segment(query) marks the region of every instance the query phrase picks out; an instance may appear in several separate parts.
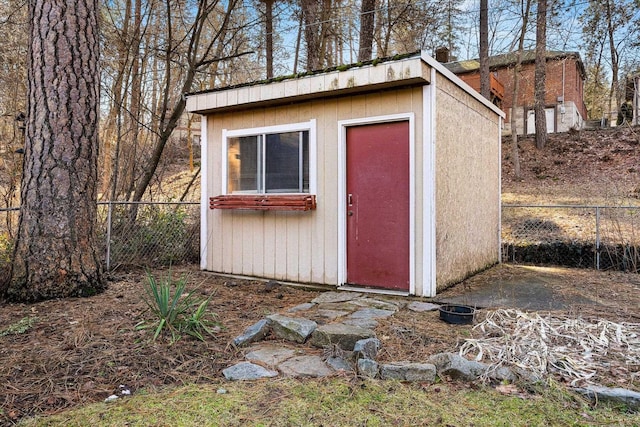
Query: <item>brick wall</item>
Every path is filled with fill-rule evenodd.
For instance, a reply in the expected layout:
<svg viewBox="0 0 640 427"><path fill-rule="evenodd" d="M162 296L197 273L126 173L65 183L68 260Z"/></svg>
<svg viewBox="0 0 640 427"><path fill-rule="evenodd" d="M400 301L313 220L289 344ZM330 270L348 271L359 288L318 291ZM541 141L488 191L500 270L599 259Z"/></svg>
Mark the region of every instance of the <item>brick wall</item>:
<svg viewBox="0 0 640 427"><path fill-rule="evenodd" d="M584 120L587 114L583 98L583 83L579 64L574 57L567 58L547 59L546 84L546 105L550 107L560 104L558 100L563 94L563 63L564 65L564 102L573 102ZM522 65L517 107L526 107L533 108L534 102L534 75L535 65L532 61ZM507 113L506 124L510 121L509 112L513 106L513 66L494 71L499 81L503 83L505 93L501 108ZM459 76L466 81L473 77L477 78L478 72L473 72Z"/></svg>

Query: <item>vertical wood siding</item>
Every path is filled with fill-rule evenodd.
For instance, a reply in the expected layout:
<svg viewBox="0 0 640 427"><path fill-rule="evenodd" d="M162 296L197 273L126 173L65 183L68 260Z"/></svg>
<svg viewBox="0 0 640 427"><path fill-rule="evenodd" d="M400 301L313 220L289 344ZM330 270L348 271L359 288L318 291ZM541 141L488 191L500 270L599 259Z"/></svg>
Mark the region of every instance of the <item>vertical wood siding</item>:
<svg viewBox="0 0 640 427"><path fill-rule="evenodd" d="M206 269L217 272L243 275L304 283L338 284L338 121L352 119L415 111L417 105L421 113L422 87L400 89L361 95L316 100L284 106L262 108L238 112L213 114L208 116L208 169L205 176L211 197L223 193L221 169L224 159L222 155L222 129L233 130L304 122L316 118L317 142L317 209L313 211L295 212L214 210L207 211L209 228L208 233ZM421 134L416 133L417 146L421 144Z"/></svg>

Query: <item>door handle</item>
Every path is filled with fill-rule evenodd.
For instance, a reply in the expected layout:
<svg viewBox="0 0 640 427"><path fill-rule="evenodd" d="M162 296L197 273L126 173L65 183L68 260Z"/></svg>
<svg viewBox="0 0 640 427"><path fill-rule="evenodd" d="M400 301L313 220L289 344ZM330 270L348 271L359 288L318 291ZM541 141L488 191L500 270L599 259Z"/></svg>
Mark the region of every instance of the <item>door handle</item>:
<svg viewBox="0 0 640 427"><path fill-rule="evenodd" d="M352 194L348 194L348 205L351 206L353 205L353 196Z"/></svg>

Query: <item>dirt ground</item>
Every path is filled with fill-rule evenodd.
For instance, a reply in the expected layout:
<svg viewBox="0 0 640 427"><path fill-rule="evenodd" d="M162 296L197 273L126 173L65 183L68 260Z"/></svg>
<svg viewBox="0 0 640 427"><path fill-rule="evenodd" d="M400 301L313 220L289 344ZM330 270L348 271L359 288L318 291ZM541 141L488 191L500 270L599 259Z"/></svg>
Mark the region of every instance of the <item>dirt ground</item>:
<svg viewBox="0 0 640 427"><path fill-rule="evenodd" d="M138 322L151 317L142 298L145 276L143 272L113 273L107 291L91 298L44 302L30 305L0 303L0 425L11 425L26 416L52 413L91 402L102 401L125 384L133 393L143 388L150 391L160 387L207 382L220 379L222 369L242 358L242 353L228 343L243 330L265 316L313 299L318 291L281 286L271 289L262 282L225 278L201 272L195 267L172 271L174 275L187 274L190 288L197 287L202 296L214 295L210 307L222 324L220 332L202 342L187 337L170 346L166 339L151 340L151 331L137 329ZM598 131L585 131L550 136L546 150L536 150L531 137L520 141L520 154L523 176L517 180L513 174L509 141L503 142L503 200L507 203L591 203L614 202L637 203L640 198L640 129L628 127ZM640 323L640 275L584 270L557 269L554 291L569 296L578 294L599 304L569 306L562 314L624 322ZM471 336L471 326L453 326L440 321L437 312L419 313L403 310L379 324L376 333L383 343L380 361L405 360L420 361L437 352L454 351L463 340ZM484 283L508 280L511 275L524 273L502 265L475 276L443 293L440 297L464 295ZM166 275L167 271L153 271L156 277Z"/></svg>
<svg viewBox="0 0 640 427"><path fill-rule="evenodd" d="M68 408L103 400L124 385L134 392L143 388L149 391L166 386L208 382L220 378L222 369L241 359L243 354L228 343L247 327L267 315L313 299L319 292L286 286L269 287L263 282L228 278L201 272L195 267L172 271L174 276L185 274L190 287L205 296L213 294L210 310L216 313L222 325L221 332L203 342L187 337L170 346L167 339L152 341L150 330L137 330L136 325L143 319L151 319L142 298L145 273L137 272L113 275L107 291L91 298L49 301L31 305L5 304L0 306L0 382L4 386L0 406L0 424L10 425L25 416L52 413ZM439 320L437 312L418 313L402 310L390 318L381 322L376 331L383 344L383 350L379 357L381 361L402 360L420 361L437 352L454 351L461 342L470 335L471 326L449 325ZM579 293L588 297L607 301L605 305L580 310L580 315L638 322L637 308L640 304L640 281L637 275L580 270L558 269L564 280L558 280L559 292ZM508 266L499 266L472 278L443 293L443 295L457 295L485 282L506 279L515 271ZM22 319L30 319L31 326L19 331L12 327ZM168 271L154 271L155 277L166 277Z"/></svg>
<svg viewBox="0 0 640 427"><path fill-rule="evenodd" d="M636 205L640 203L640 166L638 162L640 155L640 126L625 126L614 128L591 130L584 130L566 133L550 134L545 148L541 150L536 149L533 135L519 139L519 155L521 167L521 176L519 180L514 176L512 145L510 137L503 138L502 151L502 190L504 203L562 204L629 204Z"/></svg>

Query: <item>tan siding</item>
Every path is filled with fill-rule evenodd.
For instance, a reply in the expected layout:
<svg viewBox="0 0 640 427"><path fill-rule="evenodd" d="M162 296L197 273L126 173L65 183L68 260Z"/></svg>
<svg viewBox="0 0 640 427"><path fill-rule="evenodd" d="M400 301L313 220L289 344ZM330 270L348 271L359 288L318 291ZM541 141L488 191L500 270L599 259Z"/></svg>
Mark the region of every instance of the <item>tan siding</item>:
<svg viewBox="0 0 640 427"><path fill-rule="evenodd" d="M287 239L287 221L286 214L281 212L271 212L271 216L275 223L275 229L276 235L274 240L275 244L273 251L275 255L275 279L282 280L288 279L287 274L287 250L295 250L297 249L288 246L289 242ZM291 280L296 280L292 278L297 275L297 271L292 271L290 274Z"/></svg>
<svg viewBox="0 0 640 427"><path fill-rule="evenodd" d="M264 274L265 265L264 263L265 231L261 223L257 221L251 221L251 235L248 239L252 242L250 262L251 272L247 274L254 276L260 274Z"/></svg>
<svg viewBox="0 0 640 427"><path fill-rule="evenodd" d="M300 222L292 218L286 222L285 244L286 248L286 264L285 277L290 281L299 281L300 270L299 259L301 257L308 257L308 254L302 254L300 251L299 239L300 240L299 230L300 226Z"/></svg>
<svg viewBox="0 0 640 427"><path fill-rule="evenodd" d="M265 220L264 217L260 224L264 230L264 246L256 249L261 251L263 253L264 261L262 272L257 269L254 274L259 277L275 277L276 253L273 244L276 240L276 225L274 220ZM263 216L273 216L272 213L268 213L264 212Z"/></svg>
<svg viewBox="0 0 640 427"><path fill-rule="evenodd" d="M277 125L317 120L317 182L318 206L315 212L259 212L207 211L211 234L208 250L207 269L214 271L291 281L338 284L338 183L337 179L338 163L338 121L342 120L409 112L416 104L420 109L422 93L420 88L389 91L334 99L319 100L286 106L263 108L248 111L209 115L209 169L207 178L211 196L219 194L222 188L221 179L222 155L221 138L223 129L230 130ZM416 125L421 127L421 119L417 118Z"/></svg>
<svg viewBox="0 0 640 427"><path fill-rule="evenodd" d="M321 221L324 228L324 234L322 242L324 250L324 277L325 283L337 284L338 278L338 183L337 175L338 169L338 132L337 123L339 119L338 114L338 100L329 100L318 104L322 125L318 127L318 143L322 148L322 159L319 164L323 166L319 172L322 177L323 186L321 194L323 194L323 204Z"/></svg>
<svg viewBox="0 0 640 427"><path fill-rule="evenodd" d="M499 219L499 181L500 177L498 117L445 78L437 78L436 115L436 249L437 287L440 289L498 261L499 239L498 235Z"/></svg>
<svg viewBox="0 0 640 427"><path fill-rule="evenodd" d="M312 282L311 259L313 255L314 249L312 246L312 231L313 227L308 220L303 223L299 222L299 226L298 230L299 234L298 247L298 254L305 254L297 259L298 266L298 281L304 283Z"/></svg>
<svg viewBox="0 0 640 427"><path fill-rule="evenodd" d="M231 236L232 240L231 247L231 265L232 271L239 271L242 275L246 272L243 261L243 255L244 237L246 228L242 226L245 224L244 213L241 215L234 215L232 218L232 225Z"/></svg>

